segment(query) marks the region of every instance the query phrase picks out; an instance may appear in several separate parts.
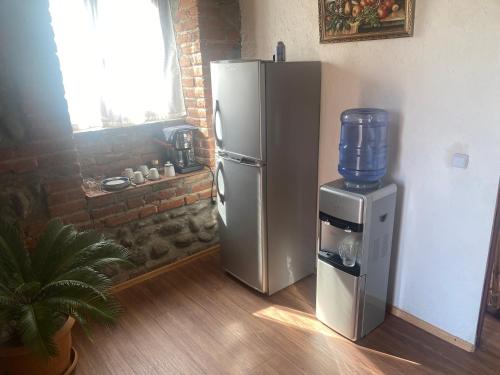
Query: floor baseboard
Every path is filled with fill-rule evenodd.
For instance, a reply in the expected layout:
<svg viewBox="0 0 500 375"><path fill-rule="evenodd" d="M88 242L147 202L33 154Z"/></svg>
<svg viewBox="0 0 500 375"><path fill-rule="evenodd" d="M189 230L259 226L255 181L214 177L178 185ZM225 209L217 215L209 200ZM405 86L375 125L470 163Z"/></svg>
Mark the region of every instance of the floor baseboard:
<svg viewBox="0 0 500 375"><path fill-rule="evenodd" d="M392 305L387 305L388 312L397 317L425 331L430 334L435 336L464 350L470 352L474 352L476 348L475 349L475 345L451 334L425 321L418 318L413 315L402 310Z"/></svg>
<svg viewBox="0 0 500 375"><path fill-rule="evenodd" d="M215 253L219 251L219 245L217 244L199 252L184 258L178 261L163 266L141 275L126 281L120 283L112 287L112 292L115 293L124 290L141 283L161 275L172 270L201 258Z"/></svg>

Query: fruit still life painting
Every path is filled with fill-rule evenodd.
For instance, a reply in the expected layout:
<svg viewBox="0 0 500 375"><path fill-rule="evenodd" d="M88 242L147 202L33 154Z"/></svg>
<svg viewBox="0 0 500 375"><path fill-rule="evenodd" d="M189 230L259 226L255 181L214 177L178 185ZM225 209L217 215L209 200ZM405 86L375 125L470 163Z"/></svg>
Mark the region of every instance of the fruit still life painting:
<svg viewBox="0 0 500 375"><path fill-rule="evenodd" d="M319 9L320 43L330 43L376 39L407 37L413 35L414 12L415 0L319 0Z"/></svg>

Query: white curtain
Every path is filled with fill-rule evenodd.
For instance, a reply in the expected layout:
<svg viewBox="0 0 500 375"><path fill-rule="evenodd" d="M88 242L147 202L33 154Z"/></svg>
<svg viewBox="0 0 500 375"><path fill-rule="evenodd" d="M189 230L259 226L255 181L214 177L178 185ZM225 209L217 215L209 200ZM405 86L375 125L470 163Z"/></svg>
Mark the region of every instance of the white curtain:
<svg viewBox="0 0 500 375"><path fill-rule="evenodd" d="M71 120L75 130L131 125L182 117L185 112L173 25L168 0L50 0L50 10Z"/></svg>

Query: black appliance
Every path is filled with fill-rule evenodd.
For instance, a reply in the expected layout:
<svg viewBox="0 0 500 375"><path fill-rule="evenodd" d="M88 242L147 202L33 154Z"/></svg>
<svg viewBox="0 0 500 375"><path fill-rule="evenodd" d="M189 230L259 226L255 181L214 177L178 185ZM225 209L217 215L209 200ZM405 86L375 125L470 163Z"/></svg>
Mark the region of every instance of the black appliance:
<svg viewBox="0 0 500 375"><path fill-rule="evenodd" d="M197 162L195 158L193 143L194 137L194 133L197 129L195 126L187 125L180 125L168 127L163 129L163 133L165 137L166 144L168 145L167 150L167 156L174 166L176 172L181 174L188 173L202 169L203 165Z"/></svg>

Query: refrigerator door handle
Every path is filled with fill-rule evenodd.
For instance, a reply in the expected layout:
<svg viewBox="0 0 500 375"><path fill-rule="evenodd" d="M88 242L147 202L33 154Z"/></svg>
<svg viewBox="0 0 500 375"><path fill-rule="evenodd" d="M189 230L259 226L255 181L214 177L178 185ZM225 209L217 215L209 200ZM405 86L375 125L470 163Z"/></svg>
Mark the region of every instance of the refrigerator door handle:
<svg viewBox="0 0 500 375"><path fill-rule="evenodd" d="M241 159L240 161L239 159L239 164L246 166L258 168L260 168L264 165L262 163L258 162L249 162L243 159Z"/></svg>
<svg viewBox="0 0 500 375"><path fill-rule="evenodd" d="M228 154L224 152L218 151L218 155L221 159L235 163L242 165L256 168L260 168L266 165L265 162L258 160L251 159L243 157L236 157L232 155L228 155Z"/></svg>
<svg viewBox="0 0 500 375"><path fill-rule="evenodd" d="M218 134L223 132L222 131L222 126L220 118L220 110L219 101L215 99L215 103L212 118L212 124L214 132L216 143L219 148L222 148L223 144L222 139L222 134ZM217 121L217 118L219 118L219 121Z"/></svg>
<svg viewBox="0 0 500 375"><path fill-rule="evenodd" d="M223 167L222 163L219 162L216 170L215 177L217 193L219 196L221 203L224 204L225 202L225 191L224 193L220 191L219 182L219 173L221 173L222 179L224 179L223 168ZM224 185L224 191L226 188L225 183Z"/></svg>

